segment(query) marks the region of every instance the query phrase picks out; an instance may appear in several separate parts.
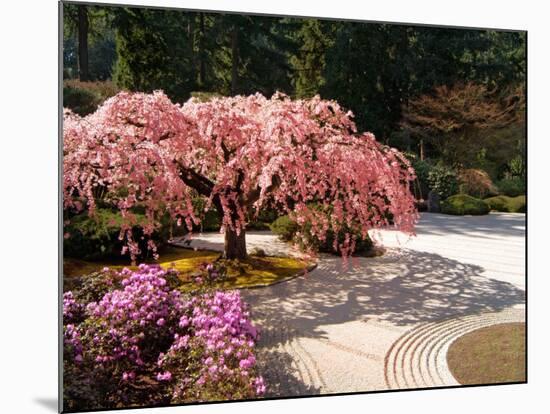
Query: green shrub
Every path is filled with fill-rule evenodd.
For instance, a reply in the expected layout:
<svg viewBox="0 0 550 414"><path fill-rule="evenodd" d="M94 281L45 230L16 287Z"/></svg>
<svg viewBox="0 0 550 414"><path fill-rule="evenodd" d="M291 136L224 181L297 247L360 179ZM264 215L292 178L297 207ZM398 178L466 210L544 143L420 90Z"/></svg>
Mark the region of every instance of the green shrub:
<svg viewBox="0 0 550 414"><path fill-rule="evenodd" d="M68 87L63 87L63 106L82 116L88 115L96 110L102 98L94 92L84 89Z"/></svg>
<svg viewBox="0 0 550 414"><path fill-rule="evenodd" d="M92 217L85 212L72 217L64 229L65 236L63 245L64 253L67 257L75 257L87 260L98 260L108 258L116 258L121 256L121 252L125 240L119 240L120 230L123 223L123 218L120 212L104 208L98 208ZM163 218L161 228L153 233L152 238L159 247L167 241L170 235L169 218ZM137 241L143 257L147 255L147 238L143 236L143 232L137 224L132 230L134 239ZM143 214L135 214L138 224L146 219Z"/></svg>
<svg viewBox="0 0 550 414"><path fill-rule="evenodd" d="M429 188L443 199L447 198L458 191L458 184L456 172L452 169L446 166L439 164L430 169L427 179Z"/></svg>
<svg viewBox="0 0 550 414"><path fill-rule="evenodd" d="M284 241L296 241L302 249L310 247L319 252L335 253L333 246L335 235L333 231L329 230L326 235L326 239L322 241L317 237L311 233L311 224L307 223L301 227L286 215L280 217L272 223L270 229ZM357 234L355 253L361 253L370 251L373 246L372 240L368 237L362 240L361 235ZM338 243L343 243L346 232L350 232L346 227L337 234L338 239ZM296 239L296 234L299 230L305 236L307 246L304 244L302 239Z"/></svg>
<svg viewBox="0 0 550 414"><path fill-rule="evenodd" d="M276 209L270 208L263 208L253 220L248 223L247 228L254 230L270 230L270 224L278 218L279 214Z"/></svg>
<svg viewBox="0 0 550 414"><path fill-rule="evenodd" d="M483 198L498 194L498 190L493 183L488 173L480 169L466 169L461 171L458 177L460 193L464 193L477 198Z"/></svg>
<svg viewBox="0 0 550 414"><path fill-rule="evenodd" d="M207 212L203 212L206 204L206 200L202 198L198 197L192 200L195 215L201 219L201 223L193 226L193 231L219 231L221 226L221 222L216 208L212 205Z"/></svg>
<svg viewBox="0 0 550 414"><path fill-rule="evenodd" d="M95 111L100 104L110 97L116 95L120 90L110 81L84 82L76 80L65 80L63 90L63 106L82 116L87 115Z"/></svg>
<svg viewBox="0 0 550 414"><path fill-rule="evenodd" d="M426 199L430 189L429 182L429 174L432 169L432 166L429 162L417 159L412 159L412 166L416 172L417 178L413 184L413 192L417 199Z"/></svg>
<svg viewBox="0 0 550 414"><path fill-rule="evenodd" d="M484 200L489 206L491 210L502 212L509 212L526 213L526 198L524 195L515 197L511 197L500 195L501 196L491 197Z"/></svg>
<svg viewBox="0 0 550 414"><path fill-rule="evenodd" d="M504 179L497 182L496 184L501 194L511 197L515 197L526 193L526 184L525 180L518 177L511 177L513 178Z"/></svg>
<svg viewBox="0 0 550 414"><path fill-rule="evenodd" d="M298 224L290 219L288 215L277 218L272 224L271 222L270 228L272 232L279 236L282 240L287 241L291 241L294 237L299 228Z"/></svg>
<svg viewBox="0 0 550 414"><path fill-rule="evenodd" d="M489 213L489 205L482 200L470 196L466 194L458 194L448 198L441 203L441 210L444 214L461 215L484 215Z"/></svg>

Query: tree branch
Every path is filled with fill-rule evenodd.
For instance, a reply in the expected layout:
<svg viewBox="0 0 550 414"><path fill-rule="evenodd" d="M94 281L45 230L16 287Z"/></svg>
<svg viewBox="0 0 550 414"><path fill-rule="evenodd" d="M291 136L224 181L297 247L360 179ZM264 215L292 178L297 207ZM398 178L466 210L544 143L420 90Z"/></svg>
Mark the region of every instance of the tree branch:
<svg viewBox="0 0 550 414"><path fill-rule="evenodd" d="M261 189L260 187L256 187L255 189L248 193L248 194L245 201L246 206L250 208L254 202L255 203L259 198L261 193ZM278 175L274 175L272 178L272 184L268 187L266 191L270 192L273 191L279 187L281 183L281 179Z"/></svg>
<svg viewBox="0 0 550 414"><path fill-rule="evenodd" d="M179 176L185 184L194 189L200 194L207 197L211 195L214 185L214 183L206 177L185 166L181 165L181 163L177 162L179 169Z"/></svg>

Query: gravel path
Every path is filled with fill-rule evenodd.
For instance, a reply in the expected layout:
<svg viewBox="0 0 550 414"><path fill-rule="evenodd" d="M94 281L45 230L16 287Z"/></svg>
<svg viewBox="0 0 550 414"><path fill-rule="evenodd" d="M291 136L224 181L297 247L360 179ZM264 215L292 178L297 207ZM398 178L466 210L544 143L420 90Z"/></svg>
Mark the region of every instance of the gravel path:
<svg viewBox="0 0 550 414"><path fill-rule="evenodd" d="M260 326L259 363L267 382L270 396L285 396L439 386L456 384L446 365L446 349L455 338L477 327L503 322L524 320L525 282L525 214L498 213L478 217L423 214L417 229L417 236L410 239L397 232L383 231L373 235L388 248L386 254L378 258L355 258L347 268L340 258L327 255L320 256L319 267L305 276L270 287L243 291L244 298L251 306L254 322ZM251 232L246 234L248 248L261 247L269 254L298 254L268 232ZM223 249L223 242L221 234L210 233L194 236L192 246Z"/></svg>

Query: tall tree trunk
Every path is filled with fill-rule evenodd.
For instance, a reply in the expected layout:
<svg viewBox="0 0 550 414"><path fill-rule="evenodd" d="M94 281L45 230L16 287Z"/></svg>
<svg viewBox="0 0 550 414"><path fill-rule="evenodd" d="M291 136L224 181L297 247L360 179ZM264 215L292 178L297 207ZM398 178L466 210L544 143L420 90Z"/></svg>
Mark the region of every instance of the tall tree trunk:
<svg viewBox="0 0 550 414"><path fill-rule="evenodd" d="M78 5L78 61L79 77L80 81L89 81L88 55L88 36L89 26L87 6L85 5Z"/></svg>
<svg viewBox="0 0 550 414"><path fill-rule="evenodd" d="M224 257L227 259L246 259L247 255L246 246L246 236L245 231L243 228L237 236L236 230L232 230L227 228L225 230L224 253Z"/></svg>
<svg viewBox="0 0 550 414"><path fill-rule="evenodd" d="M238 30L237 26L234 26L232 32L231 37L232 59L231 82L231 95L236 95L238 87L238 65L239 61L238 48Z"/></svg>

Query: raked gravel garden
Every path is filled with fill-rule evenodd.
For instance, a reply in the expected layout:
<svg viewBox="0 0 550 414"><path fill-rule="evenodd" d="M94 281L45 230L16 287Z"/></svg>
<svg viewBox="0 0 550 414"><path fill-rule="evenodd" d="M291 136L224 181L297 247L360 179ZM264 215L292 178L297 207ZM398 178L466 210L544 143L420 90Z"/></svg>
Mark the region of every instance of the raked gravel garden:
<svg viewBox="0 0 550 414"><path fill-rule="evenodd" d="M319 254L317 267L304 275L272 286L242 290L243 299L250 304L252 320L261 332L257 350L258 364L267 386L267 396L287 396L459 385L448 368L446 356L449 346L458 338L479 328L498 324L525 321L525 214L495 212L484 216L454 216L424 212L416 228L417 237L410 237L394 231L379 231L372 236L384 244L386 252L378 257L356 257L345 263L339 256ZM267 230L247 233L247 249L262 248L267 255L299 254ZM195 234L190 244L194 248L223 250L223 238L220 233Z"/></svg>

